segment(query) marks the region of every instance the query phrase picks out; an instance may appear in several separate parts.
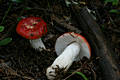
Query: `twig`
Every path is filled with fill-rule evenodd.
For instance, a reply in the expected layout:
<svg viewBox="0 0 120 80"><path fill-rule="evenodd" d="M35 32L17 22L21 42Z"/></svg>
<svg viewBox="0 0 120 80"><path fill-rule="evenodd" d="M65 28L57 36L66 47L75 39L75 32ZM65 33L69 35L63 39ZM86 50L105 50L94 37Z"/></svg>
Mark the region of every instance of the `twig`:
<svg viewBox="0 0 120 80"><path fill-rule="evenodd" d="M89 64L93 64L93 61L89 61L91 62L88 64L88 66L92 72L94 76L94 80L96 80L96 74L94 70L93 69ZM95 58L95 60L96 60L96 59Z"/></svg>
<svg viewBox="0 0 120 80"><path fill-rule="evenodd" d="M51 9L39 8L31 8L30 6L30 10L39 10L44 11L53 12L53 10Z"/></svg>
<svg viewBox="0 0 120 80"><path fill-rule="evenodd" d="M95 71L91 68L91 72L92 71L94 76L94 80L96 80L96 75Z"/></svg>
<svg viewBox="0 0 120 80"><path fill-rule="evenodd" d="M1 66L0 67L5 70L5 73L9 75L10 74L11 75L15 75L20 77L20 75L18 75L16 71L11 68L5 63L1 63Z"/></svg>
<svg viewBox="0 0 120 80"><path fill-rule="evenodd" d="M17 71L16 71L11 68L6 64L5 63L1 63L1 66L0 67L5 70L5 72L8 76L9 74L12 75L23 78L23 79L34 80L33 78L26 76L22 76L17 73Z"/></svg>
<svg viewBox="0 0 120 80"><path fill-rule="evenodd" d="M54 15L52 15L51 19L55 21L62 26L72 31L76 31L75 32L80 34L81 32L81 30L80 30L74 26L71 25L66 23L63 19L60 19Z"/></svg>
<svg viewBox="0 0 120 80"><path fill-rule="evenodd" d="M82 66L73 72L71 73L73 74L71 74L64 79L62 80L66 80L75 74L77 73L75 72L80 72L81 69L85 66L87 62L86 61L83 65L82 63Z"/></svg>
<svg viewBox="0 0 120 80"><path fill-rule="evenodd" d="M11 10L12 4L12 2L9 6L9 7L4 16L1 23L2 25L4 21L7 16L9 11Z"/></svg>
<svg viewBox="0 0 120 80"><path fill-rule="evenodd" d="M72 76L77 72L81 70L82 68L81 67L76 70L71 74L64 79L62 80L66 80Z"/></svg>

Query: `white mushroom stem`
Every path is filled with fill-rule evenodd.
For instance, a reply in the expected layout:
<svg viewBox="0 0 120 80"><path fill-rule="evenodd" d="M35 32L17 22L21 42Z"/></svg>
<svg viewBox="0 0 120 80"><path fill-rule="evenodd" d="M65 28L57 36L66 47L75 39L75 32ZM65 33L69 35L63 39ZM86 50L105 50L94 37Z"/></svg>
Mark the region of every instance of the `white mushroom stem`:
<svg viewBox="0 0 120 80"><path fill-rule="evenodd" d="M56 75L57 75L55 72L55 68L58 68L59 66L59 69L65 68L65 71L67 71L74 61L79 54L80 50L80 45L78 43L74 42L75 43L72 43L64 49L64 50L61 54L61 55L57 57L51 66L47 68L46 73L47 78L50 80L54 80Z"/></svg>
<svg viewBox="0 0 120 80"><path fill-rule="evenodd" d="M43 49L47 49L46 48L44 44L41 39L41 38L38 39L30 40L30 43L33 48L40 51Z"/></svg>

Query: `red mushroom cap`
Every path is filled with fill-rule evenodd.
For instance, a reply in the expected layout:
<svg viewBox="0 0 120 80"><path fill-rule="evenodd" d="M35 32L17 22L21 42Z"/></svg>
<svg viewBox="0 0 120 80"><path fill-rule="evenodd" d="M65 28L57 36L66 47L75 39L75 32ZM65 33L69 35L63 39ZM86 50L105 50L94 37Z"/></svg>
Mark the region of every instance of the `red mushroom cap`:
<svg viewBox="0 0 120 80"><path fill-rule="evenodd" d="M39 17L27 17L29 18L22 19L18 24L16 30L18 34L27 39L37 39L41 37L45 34L46 34L47 30L47 25L44 21L44 20Z"/></svg>

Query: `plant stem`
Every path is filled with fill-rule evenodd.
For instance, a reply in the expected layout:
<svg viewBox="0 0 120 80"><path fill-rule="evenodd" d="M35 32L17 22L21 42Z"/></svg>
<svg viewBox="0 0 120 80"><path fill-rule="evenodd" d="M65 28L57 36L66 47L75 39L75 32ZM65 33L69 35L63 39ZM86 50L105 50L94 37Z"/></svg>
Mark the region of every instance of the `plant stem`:
<svg viewBox="0 0 120 80"><path fill-rule="evenodd" d="M7 11L6 11L1 23L2 25L4 21L7 16L9 11L11 10L12 4L11 2Z"/></svg>
<svg viewBox="0 0 120 80"><path fill-rule="evenodd" d="M81 72L76 72L76 74L80 75L84 80L88 80L88 78Z"/></svg>

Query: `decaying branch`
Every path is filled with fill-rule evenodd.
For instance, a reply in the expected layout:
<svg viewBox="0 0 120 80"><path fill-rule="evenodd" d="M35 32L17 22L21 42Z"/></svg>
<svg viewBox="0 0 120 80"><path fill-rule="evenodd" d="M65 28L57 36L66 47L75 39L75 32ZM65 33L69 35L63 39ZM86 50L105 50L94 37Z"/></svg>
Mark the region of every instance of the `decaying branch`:
<svg viewBox="0 0 120 80"><path fill-rule="evenodd" d="M66 28L67 29L68 29L75 32L80 34L81 32L81 30L80 30L76 27L66 23L64 19L59 19L57 16L53 15L52 15L51 19L55 21L60 25Z"/></svg>

